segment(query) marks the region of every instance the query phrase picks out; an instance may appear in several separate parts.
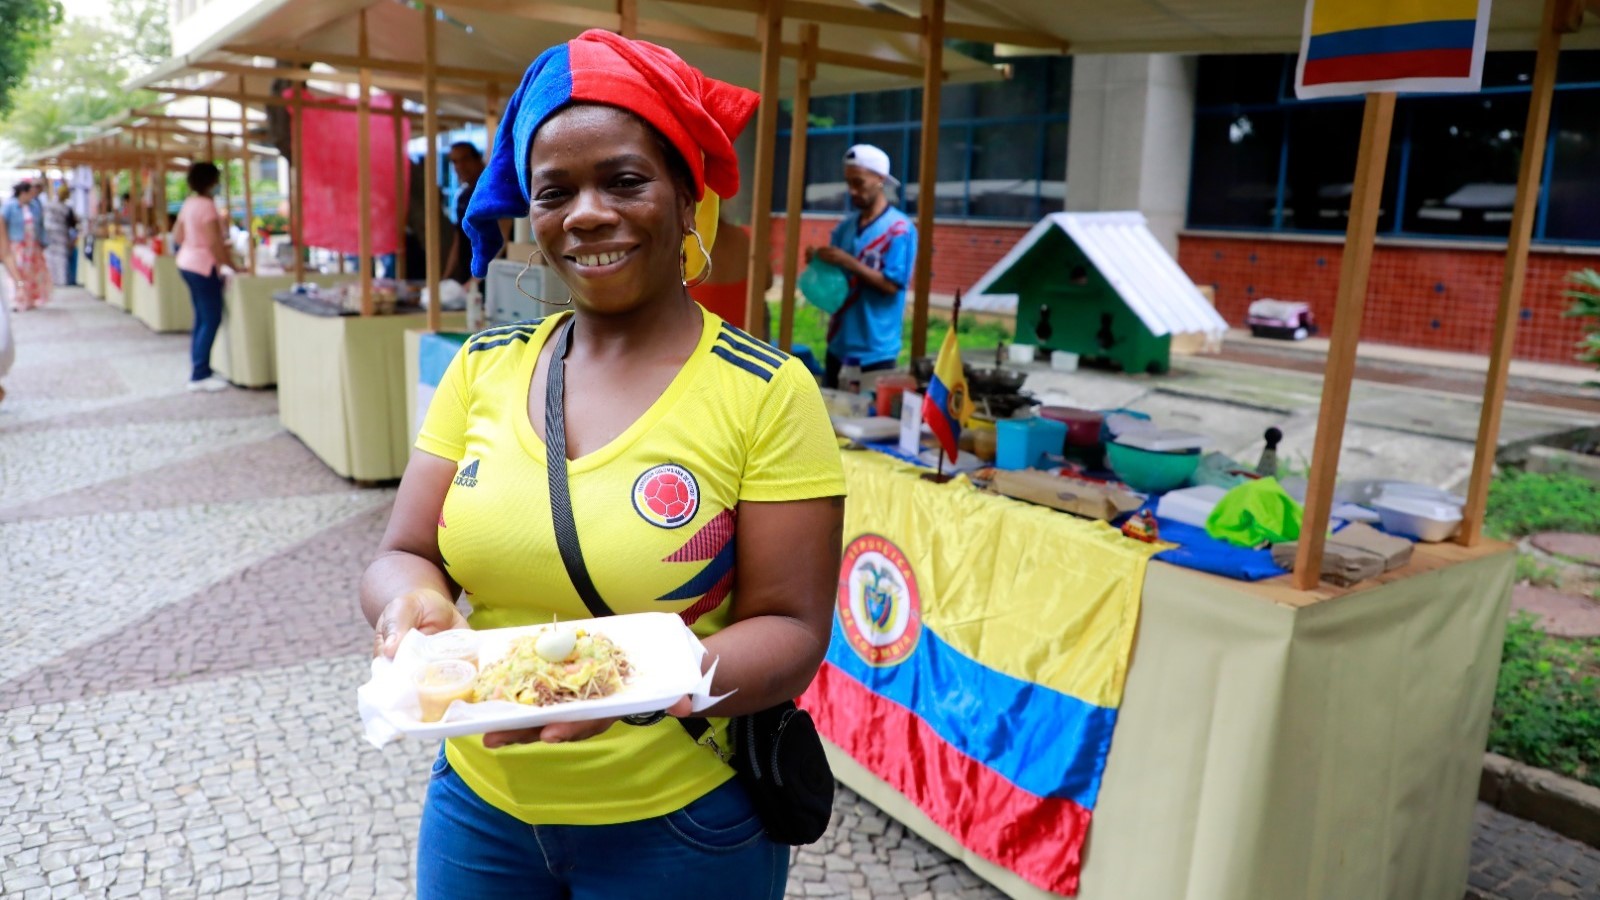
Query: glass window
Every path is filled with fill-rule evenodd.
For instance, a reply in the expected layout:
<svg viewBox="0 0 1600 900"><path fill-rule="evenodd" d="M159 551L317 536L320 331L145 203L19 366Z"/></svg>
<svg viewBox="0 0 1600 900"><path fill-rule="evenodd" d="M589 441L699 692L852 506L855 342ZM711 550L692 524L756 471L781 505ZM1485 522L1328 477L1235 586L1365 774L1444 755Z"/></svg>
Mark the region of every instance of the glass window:
<svg viewBox="0 0 1600 900"><path fill-rule="evenodd" d="M858 94L856 100L856 124L904 123L910 119L911 115L908 111L908 92L903 90Z"/></svg>
<svg viewBox="0 0 1600 900"><path fill-rule="evenodd" d="M1039 218L1037 200L1040 178L1041 124L1017 124L973 128L972 172L969 188L970 215L1028 220Z"/></svg>
<svg viewBox="0 0 1600 900"><path fill-rule="evenodd" d="M1544 239L1551 241L1600 241L1600 170L1600 89L1558 92L1554 106L1550 139L1553 144L1553 158L1546 188L1547 205Z"/></svg>
<svg viewBox="0 0 1600 900"><path fill-rule="evenodd" d="M1066 165L1069 129L1067 122L1055 122L1045 127L1047 131L1043 181L1040 186L1041 206L1039 216L1065 210L1066 184Z"/></svg>
<svg viewBox="0 0 1600 900"><path fill-rule="evenodd" d="M808 135L807 144L805 210L824 211L842 211L848 207L848 195L844 179L842 163L843 155L849 145L847 135L839 134Z"/></svg>
<svg viewBox="0 0 1600 900"><path fill-rule="evenodd" d="M809 105L809 118L810 128L824 128L843 127L849 124L850 95L833 95L812 98Z"/></svg>
<svg viewBox="0 0 1600 900"><path fill-rule="evenodd" d="M1225 107L1276 102L1280 96L1286 66L1294 58L1278 55L1203 56L1199 62L1196 102L1198 107Z"/></svg>
<svg viewBox="0 0 1600 900"><path fill-rule="evenodd" d="M1283 126L1283 112L1261 112L1233 114L1207 114L1197 118L1194 139L1194 159L1191 178L1190 221L1195 227L1243 227L1266 228L1274 226Z"/></svg>
<svg viewBox="0 0 1600 900"><path fill-rule="evenodd" d="M1358 155L1364 105L1357 101L1350 103L1321 103L1295 106L1289 113L1287 167L1285 171L1282 223L1288 229L1342 232L1348 227L1348 213ZM1378 229L1383 231L1392 228L1400 166L1400 140L1392 138Z"/></svg>
<svg viewBox="0 0 1600 900"><path fill-rule="evenodd" d="M1528 106L1528 93L1455 97L1432 97L1402 102L1402 109L1410 114L1410 164L1404 210L1404 231L1429 234L1504 237L1508 234L1516 187L1518 164Z"/></svg>
<svg viewBox="0 0 1600 900"><path fill-rule="evenodd" d="M1564 50L1558 58L1558 84L1600 84L1600 50Z"/></svg>

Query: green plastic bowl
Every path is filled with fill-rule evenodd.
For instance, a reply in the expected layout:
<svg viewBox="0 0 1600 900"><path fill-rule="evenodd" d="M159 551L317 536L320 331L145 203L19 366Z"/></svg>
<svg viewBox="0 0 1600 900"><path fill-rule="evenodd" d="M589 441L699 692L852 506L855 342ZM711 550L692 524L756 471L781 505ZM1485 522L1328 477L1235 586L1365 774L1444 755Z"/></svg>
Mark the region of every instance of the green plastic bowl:
<svg viewBox="0 0 1600 900"><path fill-rule="evenodd" d="M1187 483L1199 467L1202 455L1197 452L1172 453L1151 451L1111 442L1105 445L1107 461L1112 471L1132 489L1145 493L1158 493L1175 489Z"/></svg>

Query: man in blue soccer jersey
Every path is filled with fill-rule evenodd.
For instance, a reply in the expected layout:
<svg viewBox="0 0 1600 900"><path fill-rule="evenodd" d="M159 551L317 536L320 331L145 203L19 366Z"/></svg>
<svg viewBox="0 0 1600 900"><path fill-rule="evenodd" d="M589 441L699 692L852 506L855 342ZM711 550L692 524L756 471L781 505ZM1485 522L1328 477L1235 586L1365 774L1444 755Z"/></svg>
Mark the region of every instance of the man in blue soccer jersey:
<svg viewBox="0 0 1600 900"><path fill-rule="evenodd" d="M889 156L881 149L868 143L852 146L843 157L849 197L857 214L846 216L833 231L830 246L808 250L808 259L816 258L841 268L850 279L850 292L843 306L832 316L829 327L824 386L837 388L840 370L847 357L857 359L863 372L895 369L901 349L906 286L912 275L918 232L904 213L890 205L884 187L900 185L891 174Z"/></svg>

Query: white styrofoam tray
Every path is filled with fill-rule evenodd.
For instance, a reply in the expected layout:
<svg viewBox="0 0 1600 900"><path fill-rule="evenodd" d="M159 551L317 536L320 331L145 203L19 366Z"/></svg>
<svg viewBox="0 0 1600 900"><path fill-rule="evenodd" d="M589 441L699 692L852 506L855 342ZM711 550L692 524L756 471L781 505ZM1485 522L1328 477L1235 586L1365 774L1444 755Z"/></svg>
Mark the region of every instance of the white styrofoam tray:
<svg viewBox="0 0 1600 900"><path fill-rule="evenodd" d="M479 703L453 702L439 722L423 723L413 677L425 664L422 649L426 636L414 630L403 638L392 661L381 657L373 659L371 679L358 690L358 704L367 739L378 747L404 736L431 740L497 731L537 727L554 723L602 719L664 710L683 697L691 696L697 713L723 698L709 693L716 662L702 675L701 666L706 649L677 615L666 613L643 613L560 623L562 627L583 628L610 638L625 653L633 672L623 688L608 697L537 707L502 700ZM513 640L539 633L545 624L478 631L480 671L504 656Z"/></svg>

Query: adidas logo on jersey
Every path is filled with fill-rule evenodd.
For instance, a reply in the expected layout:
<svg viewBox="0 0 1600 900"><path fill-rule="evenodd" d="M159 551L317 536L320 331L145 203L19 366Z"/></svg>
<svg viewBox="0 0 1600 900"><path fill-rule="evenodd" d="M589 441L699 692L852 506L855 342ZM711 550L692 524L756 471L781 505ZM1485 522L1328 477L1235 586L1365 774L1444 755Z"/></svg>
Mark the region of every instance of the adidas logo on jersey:
<svg viewBox="0 0 1600 900"><path fill-rule="evenodd" d="M480 460L473 460L466 466L460 470L454 480L454 485L470 488L476 487L479 464Z"/></svg>

